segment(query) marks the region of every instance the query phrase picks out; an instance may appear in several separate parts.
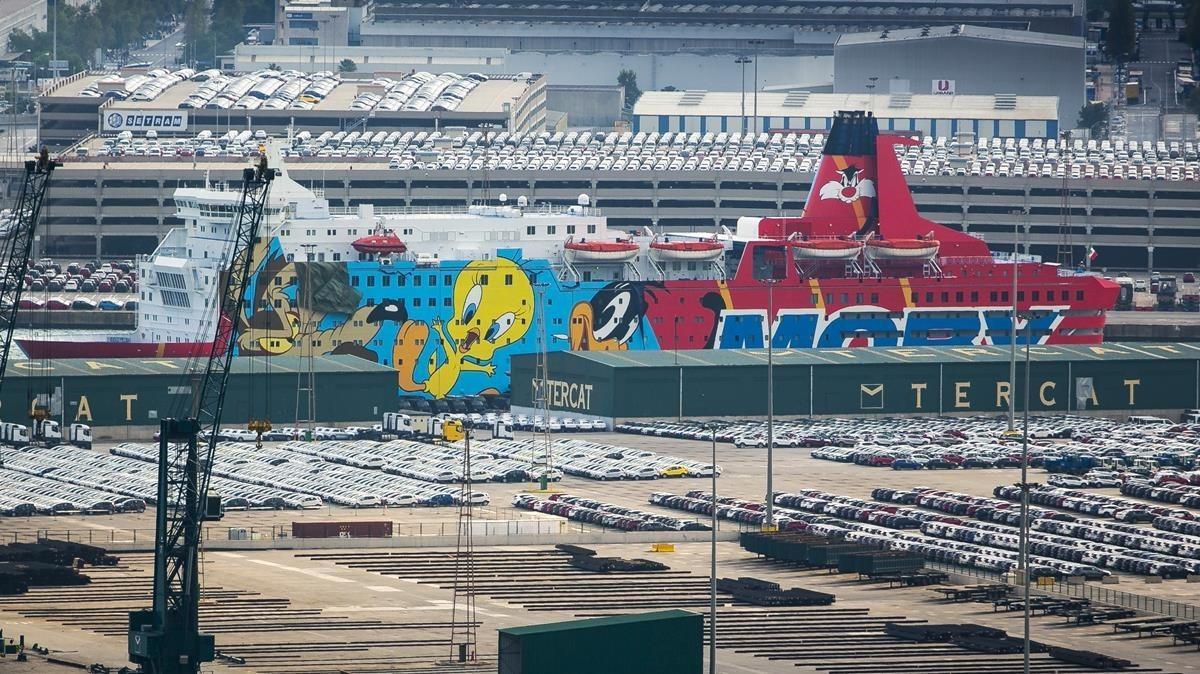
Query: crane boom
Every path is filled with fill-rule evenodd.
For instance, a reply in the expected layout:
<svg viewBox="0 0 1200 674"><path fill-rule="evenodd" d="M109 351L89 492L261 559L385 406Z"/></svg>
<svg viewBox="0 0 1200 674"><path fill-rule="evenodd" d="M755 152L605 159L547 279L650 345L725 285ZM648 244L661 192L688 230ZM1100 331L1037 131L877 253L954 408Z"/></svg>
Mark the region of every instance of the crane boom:
<svg viewBox="0 0 1200 674"><path fill-rule="evenodd" d="M151 674L196 674L204 662L212 661L215 655L214 637L199 632L199 549L202 521L220 519L220 497L209 496L208 489L229 373L255 245L265 211L270 184L275 174L263 157L257 168L245 168L239 202L231 225L232 243L229 268L221 287L216 332L202 378L194 392L193 417L162 420L160 427L153 604L152 610L131 612L128 648L130 659ZM204 440L203 460L197 441Z"/></svg>
<svg viewBox="0 0 1200 674"><path fill-rule="evenodd" d="M0 283L0 335L4 339L0 348L0 386L2 386L9 356L18 308L24 287L24 278L28 270L35 230L52 172L60 163L50 158L47 149L43 148L36 159L25 161L24 166L25 173L14 211L11 234L4 247L4 259L5 265Z"/></svg>

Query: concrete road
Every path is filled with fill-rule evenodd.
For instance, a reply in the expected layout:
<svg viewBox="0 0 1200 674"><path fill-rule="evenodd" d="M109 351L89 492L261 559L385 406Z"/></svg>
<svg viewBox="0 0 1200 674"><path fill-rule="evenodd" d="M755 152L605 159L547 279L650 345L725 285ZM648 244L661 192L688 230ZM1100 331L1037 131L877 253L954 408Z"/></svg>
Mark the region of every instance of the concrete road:
<svg viewBox="0 0 1200 674"><path fill-rule="evenodd" d="M181 24L177 29L160 40L148 42L145 48L131 53L130 60L134 62L151 62L155 67L174 65L180 50L175 45L183 40L184 29Z"/></svg>

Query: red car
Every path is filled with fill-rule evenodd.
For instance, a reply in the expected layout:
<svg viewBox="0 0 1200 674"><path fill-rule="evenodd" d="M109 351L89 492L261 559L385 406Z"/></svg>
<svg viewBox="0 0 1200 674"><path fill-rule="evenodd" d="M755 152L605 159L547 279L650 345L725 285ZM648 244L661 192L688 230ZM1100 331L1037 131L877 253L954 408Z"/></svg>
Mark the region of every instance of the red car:
<svg viewBox="0 0 1200 674"><path fill-rule="evenodd" d="M49 310L65 310L70 309L70 304L66 301L60 298L51 298L46 303L45 308Z"/></svg>

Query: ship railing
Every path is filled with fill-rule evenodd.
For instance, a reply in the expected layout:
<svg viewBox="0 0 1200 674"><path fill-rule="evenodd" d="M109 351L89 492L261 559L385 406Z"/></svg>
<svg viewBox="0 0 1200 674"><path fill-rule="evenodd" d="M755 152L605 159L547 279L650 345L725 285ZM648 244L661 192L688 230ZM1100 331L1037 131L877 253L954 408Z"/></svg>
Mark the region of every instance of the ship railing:
<svg viewBox="0 0 1200 674"><path fill-rule="evenodd" d="M988 256L947 256L939 258L940 264L944 266L949 265L959 265L964 266L992 264L997 261L992 257Z"/></svg>
<svg viewBox="0 0 1200 674"><path fill-rule="evenodd" d="M469 213L471 206L463 205L400 206L373 206L373 214L378 215L459 215ZM574 215L598 217L601 215L600 209L591 207L575 207L558 204L546 203L539 203L519 210L525 215ZM338 216L357 215L358 211L357 205L348 207L328 207L329 214Z"/></svg>

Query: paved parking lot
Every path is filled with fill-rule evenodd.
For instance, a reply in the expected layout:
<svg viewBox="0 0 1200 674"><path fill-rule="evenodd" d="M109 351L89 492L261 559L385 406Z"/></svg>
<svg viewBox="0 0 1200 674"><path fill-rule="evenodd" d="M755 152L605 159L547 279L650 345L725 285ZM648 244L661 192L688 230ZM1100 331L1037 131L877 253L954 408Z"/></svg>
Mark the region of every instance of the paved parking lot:
<svg viewBox="0 0 1200 674"><path fill-rule="evenodd" d="M205 621L217 631L219 644L257 664L237 671L326 672L337 662L361 662L347 671L380 671L382 662L419 663L446 656L452 582L445 574L416 573L414 557L439 551L424 548L413 550L211 551L205 554L204 583L212 598ZM149 553L125 553L122 568L97 570L93 586L0 600L0 625L37 641L113 664L122 660L124 610L147 603ZM718 552L722 576L755 576L838 595L837 609L865 609L868 637L874 639L882 618L917 618L935 622L976 622L1019 632L1019 613L993 613L990 606L936 603L925 588L889 590L821 572L791 570L751 558L734 543L722 543ZM562 603L539 604L523 587L567 574L547 544L506 548L480 547L480 555L495 555L494 587L480 597L480 655L494 657L496 627L567 619L583 613L605 613L596 603L604 592L583 593ZM816 489L867 499L875 487L911 488L919 485L990 496L993 486L1017 482L1018 470L1006 469L903 472L811 459L807 449L779 449L774 460L776 490ZM1200 658L1162 639L1113 638L1108 627L1065 628L1060 617L1034 619L1035 638L1132 659L1140 665L1170 672L1200 672ZM352 509L334 507L316 511L232 511L209 534L225 539L228 527L289 528L291 521L389 519L401 534L426 533L454 522L456 508ZM704 610L706 602L698 589L707 575L708 543L678 543L676 553L656 555L640 544L596 546L602 554L655 558L683 575L646 580L645 598L620 603L630 609L659 596L668 605ZM152 533L152 512L138 514L0 519L0 540L48 531L92 532L95 541L137 529L144 538ZM627 482L601 482L568 476L555 488L612 503L680 516L646 503L651 491L683 492L709 488L709 479L697 478ZM766 450L719 445L720 493L748 499L763 498ZM797 646L797 661L763 659L772 636L741 644L731 635L720 651L721 672L829 671L812 666L823 660ZM608 433L575 436L708 462L710 445L704 442ZM1200 585L1177 580L1148 585L1139 577L1124 576L1118 589L1183 602L1200 603ZM479 510L479 517L498 520L563 518L508 508L512 495L530 487L524 484L485 484L493 503ZM538 553L538 563L512 564L501 552L516 556ZM723 604L721 611L749 621L741 612L760 610ZM305 644L305 653L283 656L288 644ZM363 649L346 655L338 645L356 644ZM930 656L953 663L958 655L944 653Z"/></svg>

